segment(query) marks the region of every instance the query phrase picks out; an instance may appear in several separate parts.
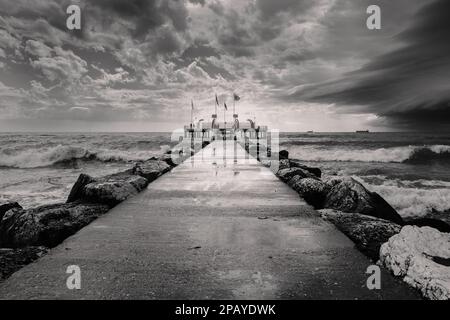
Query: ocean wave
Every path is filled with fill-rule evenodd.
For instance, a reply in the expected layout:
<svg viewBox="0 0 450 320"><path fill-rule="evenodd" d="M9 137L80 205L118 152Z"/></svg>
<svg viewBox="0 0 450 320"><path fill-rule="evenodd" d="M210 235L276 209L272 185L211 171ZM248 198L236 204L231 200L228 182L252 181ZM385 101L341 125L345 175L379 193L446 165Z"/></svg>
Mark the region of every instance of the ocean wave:
<svg viewBox="0 0 450 320"><path fill-rule="evenodd" d="M33 149L29 149L13 154L0 152L0 167L21 168L31 168L46 167L78 160L90 161L93 160L105 162L127 162L132 161L145 160L153 156L160 155L171 148L167 145L162 145L159 150L123 150L101 149L94 151L82 147L58 145L50 148Z"/></svg>
<svg viewBox="0 0 450 320"><path fill-rule="evenodd" d="M376 183L372 180L368 181L368 177L358 177L354 176L355 179L361 182L366 186L368 190L379 193L388 203L397 210L402 217L418 217L423 216L430 212L434 209L438 211L445 211L450 209L450 183L446 181L429 180L406 181L398 179L388 179L381 177Z"/></svg>
<svg viewBox="0 0 450 320"><path fill-rule="evenodd" d="M450 161L450 146L446 145L433 145L431 146L408 146L385 148L369 149L351 148L353 149L341 148L322 148L315 146L307 146L299 147L293 146L288 148L293 157L306 161L334 161L357 162L386 162L409 163L427 163L433 161Z"/></svg>

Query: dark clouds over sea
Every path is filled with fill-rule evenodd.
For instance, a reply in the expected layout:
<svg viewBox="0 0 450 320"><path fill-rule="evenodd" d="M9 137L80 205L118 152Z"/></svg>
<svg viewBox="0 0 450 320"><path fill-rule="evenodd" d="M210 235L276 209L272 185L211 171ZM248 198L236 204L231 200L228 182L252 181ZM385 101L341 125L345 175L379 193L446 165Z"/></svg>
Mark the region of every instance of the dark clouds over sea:
<svg viewBox="0 0 450 320"><path fill-rule="evenodd" d="M449 123L449 11L449 2L445 0L379 0L375 1L327 0L276 0L237 1L225 0L82 0L78 2L82 9L82 31L67 31L65 24L67 6L74 1L65 0L0 0L0 123L5 130L107 130L129 131L133 127L169 130L186 122L190 100L194 99L198 116L211 115L214 93L223 101L230 100L233 91L238 91L241 97L239 112L246 118L256 114L262 122L285 131L320 129L331 131L355 130L356 122L360 128L381 129L445 130ZM373 3L382 8L382 30L374 31L366 29L366 7Z"/></svg>

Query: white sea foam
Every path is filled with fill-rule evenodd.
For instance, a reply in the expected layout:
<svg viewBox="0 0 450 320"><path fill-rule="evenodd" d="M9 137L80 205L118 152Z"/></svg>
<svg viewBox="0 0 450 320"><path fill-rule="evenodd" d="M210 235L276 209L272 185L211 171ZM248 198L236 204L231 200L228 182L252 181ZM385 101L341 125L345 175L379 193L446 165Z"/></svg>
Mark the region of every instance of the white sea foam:
<svg viewBox="0 0 450 320"><path fill-rule="evenodd" d="M446 145L416 146L407 146L386 148L370 149L353 148L349 149L342 146L337 147L335 146L329 148L307 145L303 146L288 146L288 149L291 153L292 157L307 161L347 161L370 162L396 162L400 163L406 161L417 151L423 149L428 149L437 154L450 153L450 146Z"/></svg>
<svg viewBox="0 0 450 320"><path fill-rule="evenodd" d="M169 149L169 146L161 146L159 150L113 150L103 149L93 151L80 147L75 147L59 145L54 147L37 149L28 149L12 154L7 154L3 152L0 152L0 166L16 168L33 168L49 166L65 161L77 159L105 161L130 161L145 160L151 157L162 153Z"/></svg>
<svg viewBox="0 0 450 320"><path fill-rule="evenodd" d="M404 217L415 216L422 216L428 213L433 209L440 211L444 211L450 209L450 182L437 180L420 180L408 181L397 179L388 179L382 176L379 176L381 184L374 184L366 182L374 177L364 177L364 180L358 177L353 177L364 184L368 190L379 193L382 197L398 211L400 215Z"/></svg>

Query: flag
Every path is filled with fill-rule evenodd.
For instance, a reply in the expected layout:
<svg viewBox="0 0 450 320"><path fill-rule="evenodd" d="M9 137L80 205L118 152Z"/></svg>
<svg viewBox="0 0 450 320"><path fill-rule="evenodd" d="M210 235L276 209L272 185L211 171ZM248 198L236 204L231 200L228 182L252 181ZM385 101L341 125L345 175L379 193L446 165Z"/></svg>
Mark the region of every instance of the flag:
<svg viewBox="0 0 450 320"><path fill-rule="evenodd" d="M228 110L226 103L224 101L224 106L225 110Z"/></svg>
<svg viewBox="0 0 450 320"><path fill-rule="evenodd" d="M217 94L215 95L216 105L219 106L219 102L218 99Z"/></svg>
<svg viewBox="0 0 450 320"><path fill-rule="evenodd" d="M234 100L235 101L239 101L240 99L240 97L236 94L235 93L233 94Z"/></svg>
<svg viewBox="0 0 450 320"><path fill-rule="evenodd" d="M194 107L193 100L191 100L191 105L193 111L194 109Z"/></svg>

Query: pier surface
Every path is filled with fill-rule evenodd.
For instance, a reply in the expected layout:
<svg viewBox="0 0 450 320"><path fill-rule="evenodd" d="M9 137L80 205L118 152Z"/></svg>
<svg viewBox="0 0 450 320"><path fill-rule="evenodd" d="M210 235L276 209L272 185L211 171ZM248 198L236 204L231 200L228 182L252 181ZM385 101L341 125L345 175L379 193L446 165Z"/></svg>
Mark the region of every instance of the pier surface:
<svg viewBox="0 0 450 320"><path fill-rule="evenodd" d="M235 157L233 141L228 141L224 150L222 141L216 141L150 185L148 189L119 205L69 238L42 258L18 271L0 285L0 299L281 299L410 299L419 297L399 280L382 271L381 278L381 290L368 290L366 268L373 263L355 249L353 243L330 223L326 222L291 189L277 178L269 169L264 167L237 145ZM81 268L81 290L69 290L65 284L69 275L65 271L70 264Z"/></svg>

